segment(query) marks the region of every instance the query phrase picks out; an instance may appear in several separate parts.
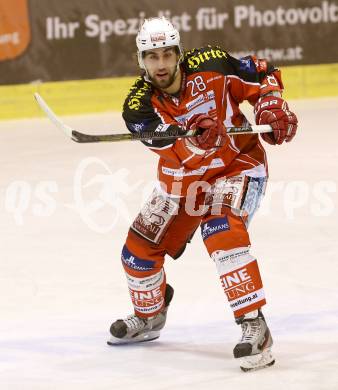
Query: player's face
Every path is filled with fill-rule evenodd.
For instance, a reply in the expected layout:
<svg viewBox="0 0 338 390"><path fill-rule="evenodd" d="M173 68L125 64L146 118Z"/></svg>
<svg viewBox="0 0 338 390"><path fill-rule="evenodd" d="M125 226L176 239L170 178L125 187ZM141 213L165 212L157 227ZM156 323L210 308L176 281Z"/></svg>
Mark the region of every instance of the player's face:
<svg viewBox="0 0 338 390"><path fill-rule="evenodd" d="M174 47L167 47L147 51L143 60L145 65L147 69L150 80L156 87L161 89L165 89L171 86L175 80L177 64L179 57Z"/></svg>

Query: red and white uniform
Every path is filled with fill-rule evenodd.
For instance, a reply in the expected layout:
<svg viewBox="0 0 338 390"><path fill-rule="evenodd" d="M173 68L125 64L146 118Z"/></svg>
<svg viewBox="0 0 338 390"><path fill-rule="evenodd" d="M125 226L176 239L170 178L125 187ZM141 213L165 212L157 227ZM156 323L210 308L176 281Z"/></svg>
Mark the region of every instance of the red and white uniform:
<svg viewBox="0 0 338 390"><path fill-rule="evenodd" d="M247 230L248 221L257 208L265 186L267 175L267 165L265 152L257 135L232 135L223 147L205 151L192 146L188 139L168 140L150 140L144 143L148 148L159 155L158 172L159 185L132 225L122 252L122 260L127 276L130 291L136 314L140 316L151 316L162 310L166 283L163 266L165 254L177 259L197 228L201 226L202 237L209 254L215 262L224 290L236 317L261 306L265 303L264 293L256 259L249 252L250 241ZM207 114L222 121L226 127L247 125L248 121L240 110L239 104L246 100L254 105L261 96L272 91L281 91L283 87L279 71L265 61L250 57L237 60L220 48L210 46L186 52L181 66L183 76L180 93L175 96L165 94L141 77L136 80L124 104L123 117L130 132L156 131L163 132L184 127L184 123L195 114ZM197 209L204 212L196 213Z"/></svg>

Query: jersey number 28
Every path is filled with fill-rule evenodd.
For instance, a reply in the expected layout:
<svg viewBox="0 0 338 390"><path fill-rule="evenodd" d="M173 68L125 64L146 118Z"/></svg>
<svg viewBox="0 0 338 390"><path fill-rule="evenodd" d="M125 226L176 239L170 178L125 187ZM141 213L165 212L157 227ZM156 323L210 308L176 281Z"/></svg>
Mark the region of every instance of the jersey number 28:
<svg viewBox="0 0 338 390"><path fill-rule="evenodd" d="M206 86L201 76L196 76L193 80L189 80L187 83L187 86L191 86L191 96L195 96L200 92L202 92L206 90Z"/></svg>

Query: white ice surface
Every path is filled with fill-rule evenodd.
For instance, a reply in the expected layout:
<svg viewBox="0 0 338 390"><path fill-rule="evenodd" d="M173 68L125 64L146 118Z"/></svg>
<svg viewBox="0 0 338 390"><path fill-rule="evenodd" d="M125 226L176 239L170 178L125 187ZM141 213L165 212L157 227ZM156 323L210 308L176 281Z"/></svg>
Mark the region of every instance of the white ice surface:
<svg viewBox="0 0 338 390"><path fill-rule="evenodd" d="M125 277L120 264L120 252L131 219L136 215L155 176L157 158L140 143L78 145L69 140L46 119L0 122L0 389L49 389L159 389L246 389L329 390L338 389L338 291L337 287L338 261L337 193L338 143L338 98L290 102L291 106L298 114L300 122L299 133L292 143L277 147L266 146L270 163L270 186L261 210L251 224L252 253L258 257L268 302L264 311L274 338L275 366L255 373L243 374L232 356L232 349L239 336L239 329L235 324L221 288L213 263L208 257L198 232L182 257L178 261L166 260L167 279L175 287L175 295L169 311L167 325L158 341L134 346L107 347L106 343L110 322L131 312ZM64 118L66 123L84 131L108 132L112 129L123 130L124 126L117 113Z"/></svg>

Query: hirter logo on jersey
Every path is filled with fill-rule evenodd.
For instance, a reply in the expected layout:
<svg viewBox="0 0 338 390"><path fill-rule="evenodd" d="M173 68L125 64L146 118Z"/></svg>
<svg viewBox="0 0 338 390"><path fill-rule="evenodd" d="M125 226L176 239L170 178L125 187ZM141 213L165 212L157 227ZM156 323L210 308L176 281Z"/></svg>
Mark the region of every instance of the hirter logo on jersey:
<svg viewBox="0 0 338 390"><path fill-rule="evenodd" d="M186 53L186 57L189 69L193 69L195 70L202 64L211 60L217 60L219 59L224 60L224 58L227 58L227 53L218 47L214 49L210 47L210 49L208 50L203 51L199 51L195 49Z"/></svg>
<svg viewBox="0 0 338 390"><path fill-rule="evenodd" d="M130 89L127 102L129 109L137 111L139 110L141 106L141 102L144 97L148 92L150 90L150 86L149 83L144 82L144 81L140 76L136 81L135 85Z"/></svg>

